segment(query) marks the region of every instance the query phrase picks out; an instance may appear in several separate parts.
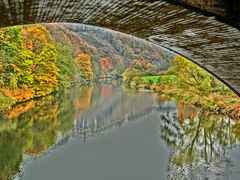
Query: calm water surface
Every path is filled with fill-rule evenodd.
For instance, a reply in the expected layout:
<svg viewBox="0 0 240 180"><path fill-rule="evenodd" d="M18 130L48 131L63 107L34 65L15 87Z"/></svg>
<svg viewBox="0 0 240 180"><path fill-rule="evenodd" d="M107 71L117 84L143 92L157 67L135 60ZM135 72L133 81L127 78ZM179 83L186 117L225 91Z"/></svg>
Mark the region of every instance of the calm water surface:
<svg viewBox="0 0 240 180"><path fill-rule="evenodd" d="M119 84L97 84L82 87L74 88L61 95L50 96L22 104L15 107L10 111L1 116L0 125L0 179L48 180L73 180L77 179L86 180L144 180L179 179L239 179L240 175L240 130L240 126L232 119L226 116L212 113L194 108L186 104L169 101L160 101L157 96L149 92L136 92L122 88Z"/></svg>

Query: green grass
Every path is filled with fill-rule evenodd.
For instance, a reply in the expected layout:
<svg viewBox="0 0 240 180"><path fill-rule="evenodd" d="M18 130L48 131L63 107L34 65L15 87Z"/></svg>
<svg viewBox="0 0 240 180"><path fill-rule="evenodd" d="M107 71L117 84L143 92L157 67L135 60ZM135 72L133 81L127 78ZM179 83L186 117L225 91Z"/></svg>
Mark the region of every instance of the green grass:
<svg viewBox="0 0 240 180"><path fill-rule="evenodd" d="M142 77L144 83L154 84L163 83L173 83L177 82L177 77L174 75L163 75L159 76L146 76Z"/></svg>
<svg viewBox="0 0 240 180"><path fill-rule="evenodd" d="M146 76L142 77L144 83L151 83L151 82L155 84L157 83L159 78L161 77L159 76Z"/></svg>

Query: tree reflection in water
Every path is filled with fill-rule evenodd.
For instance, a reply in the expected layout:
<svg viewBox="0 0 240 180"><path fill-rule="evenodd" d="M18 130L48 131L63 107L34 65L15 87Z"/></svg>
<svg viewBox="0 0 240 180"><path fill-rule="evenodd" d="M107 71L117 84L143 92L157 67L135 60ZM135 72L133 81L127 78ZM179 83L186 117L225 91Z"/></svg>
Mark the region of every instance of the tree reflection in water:
<svg viewBox="0 0 240 180"><path fill-rule="evenodd" d="M198 110L192 107L182 104L178 104L178 113L177 111L171 114L167 112L165 115L161 115L161 128L160 126L161 137L171 149L171 152L168 169L169 179L190 179L221 178L229 173L233 165L227 153L228 149L229 148L234 145L239 144L240 138L239 129L240 131L240 126L233 120L226 116L215 113L212 113L205 110Z"/></svg>
<svg viewBox="0 0 240 180"><path fill-rule="evenodd" d="M11 179L20 171L20 166L23 161L25 155L29 155L33 157L38 156L43 154L55 143L57 138L59 134L63 134L67 133L72 126L74 119L75 110L73 104L73 99L69 98L61 98L52 96L48 96L34 101L31 101L20 105L12 109L8 112L0 117L0 179L6 180Z"/></svg>

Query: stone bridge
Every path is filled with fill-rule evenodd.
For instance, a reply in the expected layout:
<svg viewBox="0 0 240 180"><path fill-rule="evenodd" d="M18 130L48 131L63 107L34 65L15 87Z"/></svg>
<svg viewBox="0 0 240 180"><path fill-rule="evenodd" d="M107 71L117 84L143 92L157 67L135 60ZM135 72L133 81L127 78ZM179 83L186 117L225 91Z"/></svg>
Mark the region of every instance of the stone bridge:
<svg viewBox="0 0 240 180"><path fill-rule="evenodd" d="M48 22L64 22L81 23L98 26L120 31L129 34L145 39L172 50L186 57L205 69L221 80L240 96L240 32L239 30L240 4L238 0L170 0L95 0L56 0L52 1L48 0L0 0L0 26L2 27L11 25Z"/></svg>

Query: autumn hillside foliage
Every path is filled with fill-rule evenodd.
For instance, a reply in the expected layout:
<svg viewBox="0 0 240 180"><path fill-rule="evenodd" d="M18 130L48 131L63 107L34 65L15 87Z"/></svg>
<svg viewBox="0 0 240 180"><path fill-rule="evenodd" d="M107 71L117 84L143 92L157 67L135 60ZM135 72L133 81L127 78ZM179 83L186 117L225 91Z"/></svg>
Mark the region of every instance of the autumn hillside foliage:
<svg viewBox="0 0 240 180"><path fill-rule="evenodd" d="M21 26L17 26L0 29L0 102L7 102L0 105L0 111L8 109L17 102L22 102L37 97L45 96L53 92L58 91L59 87L68 87L72 85L76 82L91 78L93 75L90 55L85 52L83 57L83 51L93 52L95 48L93 48L76 36L69 36L68 31L59 31L54 35L59 38L56 34L61 34L66 36L76 43L82 44L80 48L75 48L66 41L57 41L50 32L44 25L36 24L38 25ZM76 75L81 74L81 77Z"/></svg>
<svg viewBox="0 0 240 180"><path fill-rule="evenodd" d="M135 38L120 34L100 28L88 26L91 30L84 28L87 26L74 24L72 29L70 24L48 23L50 24L41 24L22 26L17 26L0 29L0 102L5 101L5 104L1 104L0 111L7 109L17 103L27 101L33 98L38 97L45 96L51 93L68 88L77 83L84 83L97 78L95 77L120 77L126 68L134 64L140 68L144 68L150 72L155 66L161 64L161 69L165 69L170 66L169 59L172 54L167 54L164 50L152 44L147 43ZM149 64L140 62L148 57ZM139 59L132 63L133 59Z"/></svg>
<svg viewBox="0 0 240 180"><path fill-rule="evenodd" d="M90 26L82 24L75 24L61 23L65 28L79 35L81 39L87 42L91 46L95 47L95 52L88 53L90 52L87 48L84 52L90 54L91 54L93 69L95 77L104 77L121 76L125 69L131 66L132 61L137 60L144 60L153 65L158 67L162 70L166 70L171 64L172 53L169 52L158 46L153 43L148 42L141 39L104 28Z"/></svg>

